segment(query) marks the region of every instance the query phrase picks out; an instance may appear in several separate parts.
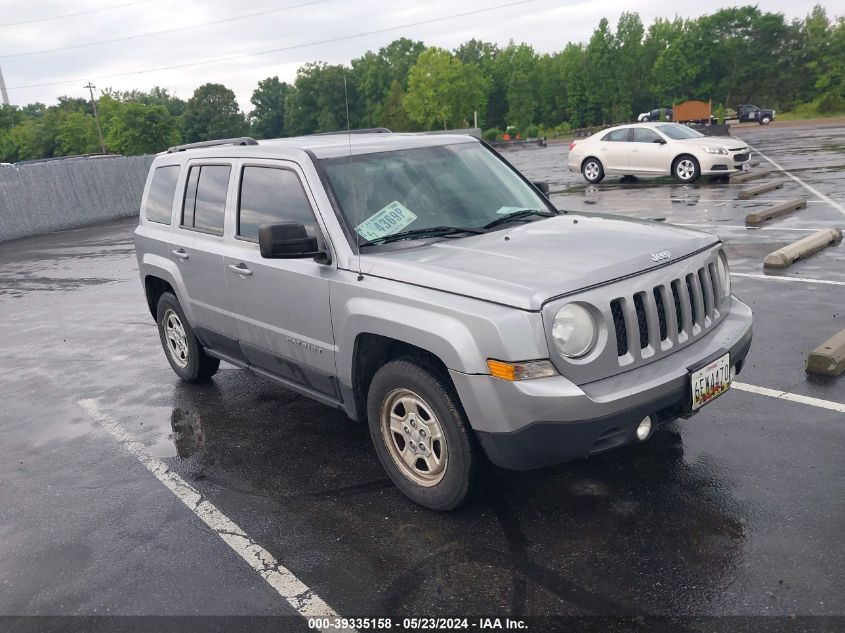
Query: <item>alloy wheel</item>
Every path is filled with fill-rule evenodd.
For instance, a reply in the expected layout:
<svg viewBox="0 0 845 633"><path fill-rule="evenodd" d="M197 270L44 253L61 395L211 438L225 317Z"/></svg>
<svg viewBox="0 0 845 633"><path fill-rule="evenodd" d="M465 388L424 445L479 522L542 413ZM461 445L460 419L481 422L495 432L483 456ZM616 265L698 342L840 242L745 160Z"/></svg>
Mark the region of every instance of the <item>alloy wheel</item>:
<svg viewBox="0 0 845 633"><path fill-rule="evenodd" d="M676 173L679 179L686 181L690 180L695 175L695 164L689 159L683 159L676 164Z"/></svg>

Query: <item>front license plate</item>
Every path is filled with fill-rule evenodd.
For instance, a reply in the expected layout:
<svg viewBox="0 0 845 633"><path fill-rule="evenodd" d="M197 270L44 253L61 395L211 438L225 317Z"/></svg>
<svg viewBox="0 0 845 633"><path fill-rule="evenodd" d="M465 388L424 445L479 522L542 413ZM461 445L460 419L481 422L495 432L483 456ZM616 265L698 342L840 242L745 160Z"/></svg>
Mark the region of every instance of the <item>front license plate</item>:
<svg viewBox="0 0 845 633"><path fill-rule="evenodd" d="M742 163L741 168L742 171L750 171L751 166L750 165L750 161L746 161L748 162Z"/></svg>
<svg viewBox="0 0 845 633"><path fill-rule="evenodd" d="M721 395L729 389L731 379L730 354L725 355L713 361L706 366L691 373L691 388L692 410L694 411Z"/></svg>

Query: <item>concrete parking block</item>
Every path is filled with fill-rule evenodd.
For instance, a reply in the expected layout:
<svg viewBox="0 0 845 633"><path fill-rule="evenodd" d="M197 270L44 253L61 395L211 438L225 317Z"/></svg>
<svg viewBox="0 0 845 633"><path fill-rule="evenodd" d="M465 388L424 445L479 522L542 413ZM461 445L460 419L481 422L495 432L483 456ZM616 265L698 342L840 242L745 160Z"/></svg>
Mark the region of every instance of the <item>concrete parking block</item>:
<svg viewBox="0 0 845 633"><path fill-rule="evenodd" d="M842 330L823 343L807 356L806 371L810 373L822 375L837 376L845 372L845 330Z"/></svg>
<svg viewBox="0 0 845 633"><path fill-rule="evenodd" d="M745 200L750 199L758 195L778 189L782 188L784 185L784 181L774 181L766 183L762 183L758 185L748 187L740 191L737 197L740 200Z"/></svg>
<svg viewBox="0 0 845 633"><path fill-rule="evenodd" d="M765 171L750 171L737 174L733 176L729 179L730 184L734 184L746 182L752 180L763 178L769 176L771 172Z"/></svg>
<svg viewBox="0 0 845 633"><path fill-rule="evenodd" d="M786 214L798 209L806 208L807 204L807 200L803 198L798 198L786 201L747 215L745 221L745 225L755 225L763 222Z"/></svg>
<svg viewBox="0 0 845 633"><path fill-rule="evenodd" d="M800 240L768 254L764 259L764 268L784 268L799 260L807 257L822 250L829 245L839 242L842 238L842 231L837 228L826 228L818 231Z"/></svg>

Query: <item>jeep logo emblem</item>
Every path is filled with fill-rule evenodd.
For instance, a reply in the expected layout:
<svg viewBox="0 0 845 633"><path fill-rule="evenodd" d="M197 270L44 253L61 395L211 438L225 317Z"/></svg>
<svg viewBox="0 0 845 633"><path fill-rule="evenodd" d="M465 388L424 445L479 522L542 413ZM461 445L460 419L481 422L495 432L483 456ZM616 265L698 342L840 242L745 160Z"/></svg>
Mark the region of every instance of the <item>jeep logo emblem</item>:
<svg viewBox="0 0 845 633"><path fill-rule="evenodd" d="M651 253L650 256L653 262L660 262L664 260L667 260L671 258L671 254L668 250L664 250L656 253Z"/></svg>

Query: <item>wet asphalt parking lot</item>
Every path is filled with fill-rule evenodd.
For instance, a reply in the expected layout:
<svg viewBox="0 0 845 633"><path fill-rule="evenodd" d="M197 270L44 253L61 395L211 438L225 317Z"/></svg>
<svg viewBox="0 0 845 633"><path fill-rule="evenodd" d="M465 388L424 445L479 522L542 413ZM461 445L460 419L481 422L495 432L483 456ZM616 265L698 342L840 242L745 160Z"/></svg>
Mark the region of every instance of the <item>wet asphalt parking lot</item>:
<svg viewBox="0 0 845 633"><path fill-rule="evenodd" d="M550 180L554 203L564 210L618 213L704 228L723 237L732 260L734 292L755 310L754 343L737 387L687 421L676 422L642 444L537 472L492 471L483 497L459 511L442 515L415 506L392 487L377 461L365 425L350 423L343 414L225 364L210 385L182 385L167 364L143 296L132 241L134 219L0 244L0 310L2 321L0 432L0 615L291 615L287 625L304 627L305 622L283 596L138 460L137 452L158 459L242 529L250 543L263 548L339 615L391 617L580 615L845 615L845 412L845 378L811 378L803 371L807 353L845 326L845 247L841 244L778 273L787 280L764 277L762 256L821 227L845 225L845 127L739 127L737 135L796 177L785 176L760 155L761 168L787 185L752 201L736 201L739 186L704 180L692 186L677 186L667 179L607 180L593 187L566 170L567 145L509 151L506 156L530 177ZM805 195L807 208L753 230L743 227L744 214L773 201ZM765 396L747 386L777 390ZM116 440L114 427L129 435Z"/></svg>

